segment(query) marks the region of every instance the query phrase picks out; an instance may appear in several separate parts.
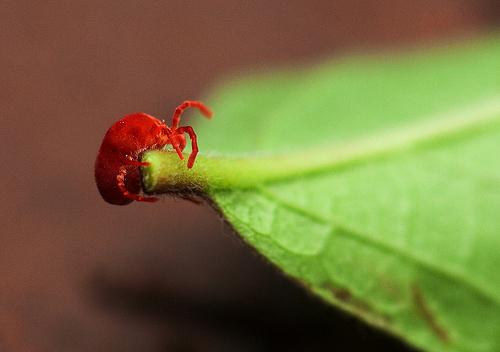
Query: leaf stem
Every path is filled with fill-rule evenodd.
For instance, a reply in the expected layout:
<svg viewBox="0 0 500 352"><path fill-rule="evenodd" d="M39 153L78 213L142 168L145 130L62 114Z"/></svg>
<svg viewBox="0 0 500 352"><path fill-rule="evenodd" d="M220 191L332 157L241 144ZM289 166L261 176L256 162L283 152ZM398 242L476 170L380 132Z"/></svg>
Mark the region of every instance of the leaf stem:
<svg viewBox="0 0 500 352"><path fill-rule="evenodd" d="M353 140L348 143L341 143L319 146L312 149L272 155L225 156L219 155L199 155L193 169L187 169L184 161L180 161L176 153L165 151L149 151L145 153L142 160L152 165L142 168L144 190L148 193L189 192L206 192L212 189L239 188L250 188L261 184L350 165L372 158L400 152L476 132L500 121L500 97L496 96L467 107L430 116L416 123L396 128Z"/></svg>

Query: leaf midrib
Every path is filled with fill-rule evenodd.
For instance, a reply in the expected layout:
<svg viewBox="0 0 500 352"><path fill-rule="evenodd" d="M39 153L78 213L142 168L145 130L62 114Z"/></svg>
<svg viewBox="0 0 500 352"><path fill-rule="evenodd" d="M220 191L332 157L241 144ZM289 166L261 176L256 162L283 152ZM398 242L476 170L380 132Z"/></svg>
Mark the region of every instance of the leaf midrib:
<svg viewBox="0 0 500 352"><path fill-rule="evenodd" d="M299 176L322 173L352 166L371 160L437 143L443 143L452 139L467 136L491 125L500 123L500 95L481 99L462 107L434 114L409 125L405 125L339 144L323 145L297 152L288 152L287 154L230 156L210 154L199 154L194 169L188 170L174 152L158 151L146 152L143 159L153 165L142 169L145 189L148 193L158 193L171 192L173 188L182 186L200 190L229 189L248 189L260 184L279 182Z"/></svg>
<svg viewBox="0 0 500 352"><path fill-rule="evenodd" d="M486 99L444 112L435 113L412 124L407 124L398 128L388 129L369 136L351 140L340 144L315 146L314 148L298 152L289 152L285 155L259 156L244 156L242 162L252 164L254 172L262 170L263 183L270 181L278 181L296 176L333 170L364 162L364 161L416 148L427 143L438 143L450 138L473 132L492 123L500 123L500 96L495 96Z"/></svg>

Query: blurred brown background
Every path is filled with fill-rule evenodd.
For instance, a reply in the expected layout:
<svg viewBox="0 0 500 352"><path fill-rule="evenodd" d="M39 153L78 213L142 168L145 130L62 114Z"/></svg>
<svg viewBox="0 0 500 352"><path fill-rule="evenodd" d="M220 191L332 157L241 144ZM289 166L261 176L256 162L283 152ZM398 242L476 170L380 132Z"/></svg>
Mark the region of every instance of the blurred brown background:
<svg viewBox="0 0 500 352"><path fill-rule="evenodd" d="M186 1L4 1L0 2L0 122L3 200L0 204L0 351L217 351L322 350L321 346L344 349L381 346L386 350L408 350L408 348L334 310L328 309L281 276L240 242L209 208L169 198L155 204L134 204L124 207L109 206L100 199L93 181L93 164L102 136L110 124L127 112L142 111L165 118L182 99L201 97L214 81L240 71L312 62L346 51L428 43L440 39L468 37L495 27L500 20L499 0L384 0L376 1L350 0L228 1L224 0Z"/></svg>

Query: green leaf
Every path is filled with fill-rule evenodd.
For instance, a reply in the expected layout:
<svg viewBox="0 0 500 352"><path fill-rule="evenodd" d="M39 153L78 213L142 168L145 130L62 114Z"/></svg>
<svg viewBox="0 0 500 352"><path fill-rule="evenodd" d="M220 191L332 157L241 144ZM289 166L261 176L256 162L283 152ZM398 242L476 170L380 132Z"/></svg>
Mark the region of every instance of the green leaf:
<svg viewBox="0 0 500 352"><path fill-rule="evenodd" d="M284 272L327 301L358 316L367 322L393 333L414 345L429 351L500 351L500 38L489 38L482 41L396 56L350 57L306 71L261 75L227 84L213 95L211 104L217 116L211 121L199 123L197 131L202 152L191 171L171 152L149 152L143 158L153 164L143 170L145 188L150 192L202 192L244 239Z"/></svg>

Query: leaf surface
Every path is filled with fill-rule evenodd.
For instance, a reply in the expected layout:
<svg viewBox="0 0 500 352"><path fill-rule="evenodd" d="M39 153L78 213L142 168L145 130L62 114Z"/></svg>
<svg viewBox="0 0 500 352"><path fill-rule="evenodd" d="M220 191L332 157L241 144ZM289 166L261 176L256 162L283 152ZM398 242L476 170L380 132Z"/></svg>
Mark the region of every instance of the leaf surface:
<svg viewBox="0 0 500 352"><path fill-rule="evenodd" d="M338 60L309 70L255 76L227 84L214 94L211 102L216 115L213 121L199 123L197 130L202 151L193 171L186 171L183 163L170 153L152 151L144 157L154 165L145 169L144 183L149 191L158 192L175 189L188 189L205 192L242 238L287 274L327 301L426 350L433 351L500 351L500 38L489 38L478 42L395 56L352 57Z"/></svg>

